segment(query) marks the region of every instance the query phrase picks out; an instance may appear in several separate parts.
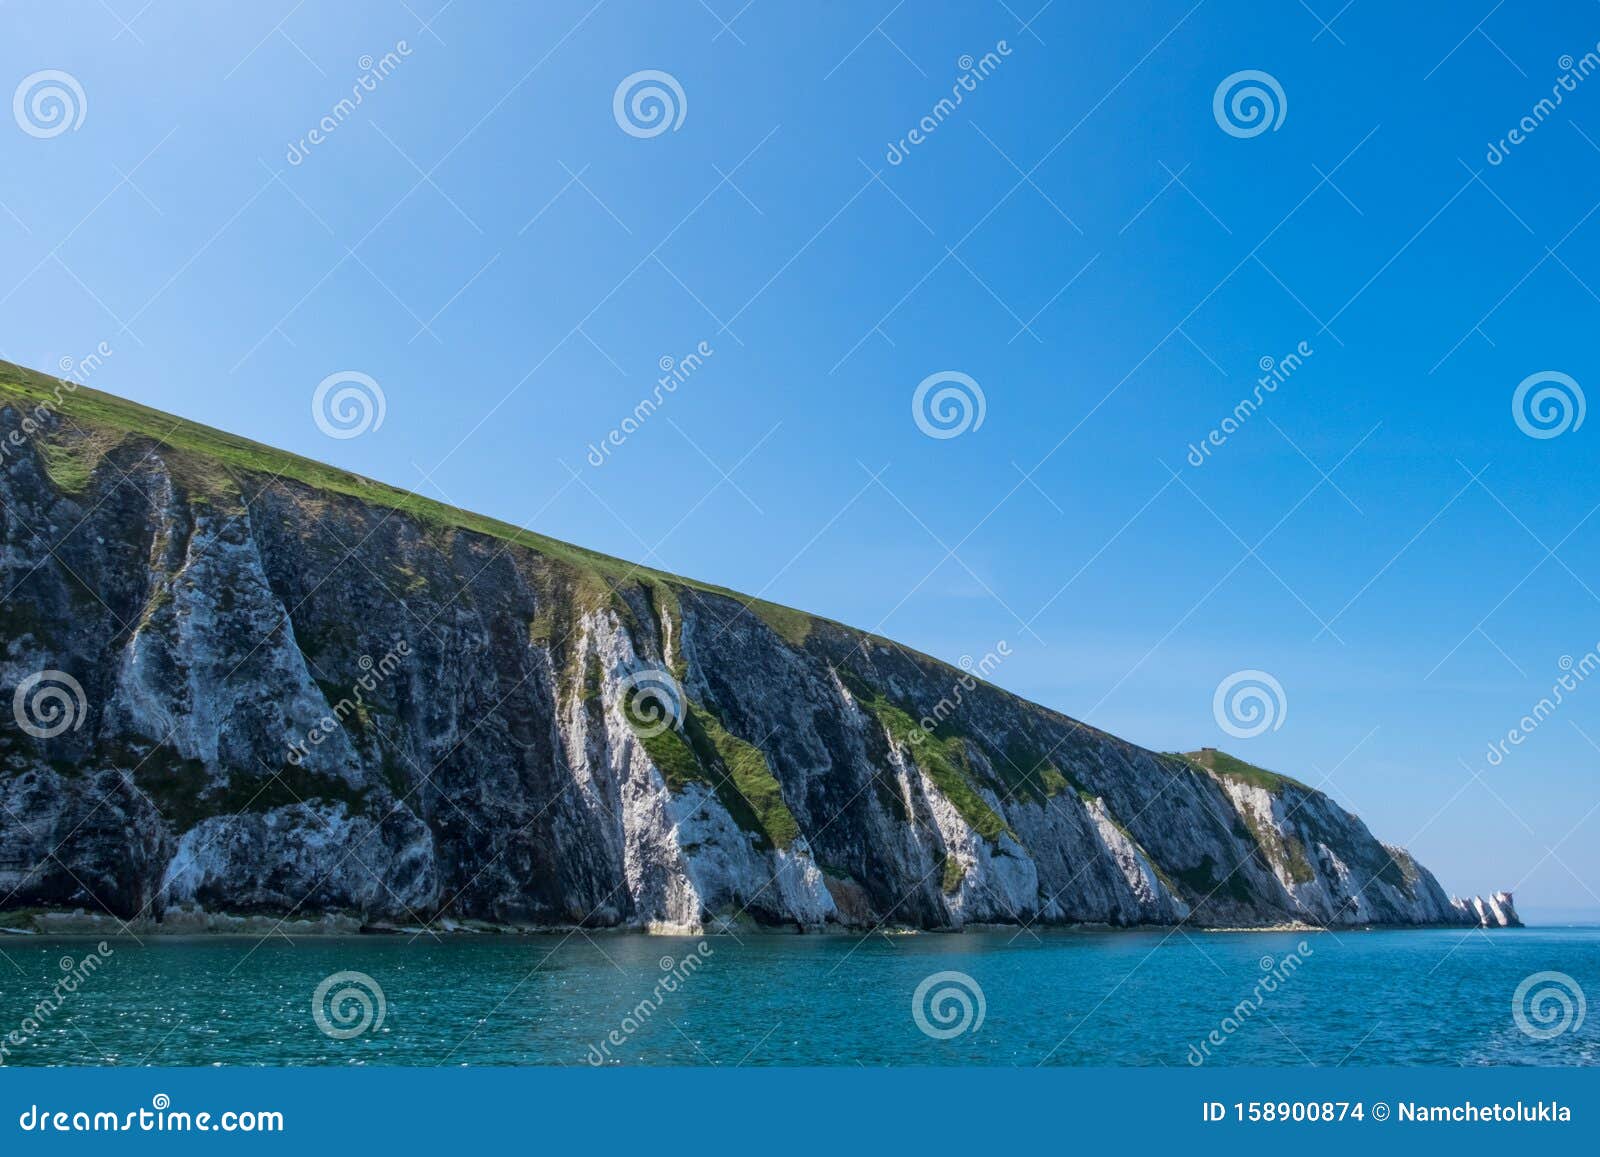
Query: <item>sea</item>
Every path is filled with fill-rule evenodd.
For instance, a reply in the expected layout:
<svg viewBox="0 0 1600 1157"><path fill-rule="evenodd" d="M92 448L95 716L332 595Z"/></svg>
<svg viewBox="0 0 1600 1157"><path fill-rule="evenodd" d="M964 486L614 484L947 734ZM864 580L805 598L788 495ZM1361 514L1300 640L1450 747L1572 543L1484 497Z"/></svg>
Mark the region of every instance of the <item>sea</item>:
<svg viewBox="0 0 1600 1157"><path fill-rule="evenodd" d="M696 938L581 931L536 935L449 934L59 938L0 935L0 1063L12 1066L396 1066L1497 1066L1590 1066L1600 1062L1600 1027L1588 1001L1600 993L1600 928L1531 927L1491 931L1458 929L1225 932L1186 929L1110 930L1001 929L940 934L805 935L747 931Z"/></svg>

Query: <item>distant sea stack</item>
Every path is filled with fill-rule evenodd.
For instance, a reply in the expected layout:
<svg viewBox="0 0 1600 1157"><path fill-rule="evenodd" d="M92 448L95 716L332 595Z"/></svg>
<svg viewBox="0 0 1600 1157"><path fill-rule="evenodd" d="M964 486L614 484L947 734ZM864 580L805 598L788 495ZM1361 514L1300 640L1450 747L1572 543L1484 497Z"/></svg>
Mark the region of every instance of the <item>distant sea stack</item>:
<svg viewBox="0 0 1600 1157"><path fill-rule="evenodd" d="M60 928L63 912L154 929L250 928L286 915L335 927L627 927L655 931L1097 924L1235 927L1517 924L1509 894L1452 902L1428 871L1317 790L1215 750L1158 754L1016 697L983 680L994 664L957 669L882 638L714 586L631 565L3 362L0 369L0 925Z"/></svg>
<svg viewBox="0 0 1600 1157"><path fill-rule="evenodd" d="M1506 890L1491 894L1487 899L1480 897L1472 897L1468 899L1451 898L1452 907L1467 918L1467 922L1486 927L1523 927L1522 922L1515 911L1512 894Z"/></svg>

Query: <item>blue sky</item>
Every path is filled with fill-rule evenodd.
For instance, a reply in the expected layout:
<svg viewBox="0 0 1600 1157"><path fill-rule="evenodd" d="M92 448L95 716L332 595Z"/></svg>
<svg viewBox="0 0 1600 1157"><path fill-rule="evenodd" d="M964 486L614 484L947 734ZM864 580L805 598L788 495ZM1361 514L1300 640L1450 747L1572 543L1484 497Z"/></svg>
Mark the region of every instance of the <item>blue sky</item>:
<svg viewBox="0 0 1600 1157"><path fill-rule="evenodd" d="M1600 77L1573 81L1557 107L1534 109L1600 40L1600 8L1572 2L1521 12L1481 5L1154 3L1148 5L842 3L800 13L764 1L271 5L233 13L114 0L0 8L0 90L46 68L69 73L83 93L78 127L0 124L0 356L46 369L110 345L92 384L553 535L875 629L951 661L1009 644L997 683L1162 750L1214 745L1320 785L1462 893L1514 886L1529 911L1600 916L1600 680L1579 687L1496 766L1486 754L1600 639L1600 492L1591 467L1600 420L1534 439L1512 417L1517 384L1547 370L1592 386L1600 305ZM1268 671L1284 689L1281 727L1247 739L1226 734L1212 711L1217 685L1242 670ZM337 440L312 421L312 391L341 370L370 375L387 404L382 426ZM917 384L942 371L967 374L984 396L983 425L933 439L912 418ZM612 104L622 79L645 69L669 73L681 90L681 124L652 136L624 132ZM1276 129L1225 131L1213 112L1218 84L1244 69L1270 73L1283 95ZM586 454L655 389L659 363L704 344L713 353L597 468ZM1311 351L1200 467L1185 461L1275 360ZM385 52L394 63L347 115L334 109ZM984 53L994 61L948 113L933 110ZM887 153L928 115L938 126L891 164ZM1488 159L1525 116L1536 127ZM289 157L327 115L337 127Z"/></svg>

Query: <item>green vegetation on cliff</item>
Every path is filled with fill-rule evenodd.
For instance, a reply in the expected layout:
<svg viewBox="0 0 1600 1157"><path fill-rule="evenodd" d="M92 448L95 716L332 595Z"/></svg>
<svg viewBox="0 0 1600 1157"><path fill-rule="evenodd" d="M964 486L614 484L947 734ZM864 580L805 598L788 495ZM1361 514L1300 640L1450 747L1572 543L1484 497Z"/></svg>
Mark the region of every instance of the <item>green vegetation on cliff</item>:
<svg viewBox="0 0 1600 1157"><path fill-rule="evenodd" d="M1240 807L1238 814L1260 853L1263 863L1270 868L1281 862L1293 883L1304 884L1316 878L1304 842L1296 835L1282 835L1275 826L1262 820L1248 807ZM1275 796L1281 795L1287 786L1306 791L1312 790L1298 780L1256 766L1213 748L1203 748L1198 751L1176 756L1193 766L1230 780L1263 789Z"/></svg>
<svg viewBox="0 0 1600 1157"><path fill-rule="evenodd" d="M259 489L259 485L239 486L239 472L280 478L403 512L430 526L475 532L525 547L614 587L636 581L704 591L737 600L791 644L801 645L811 630L812 616L724 588L626 562L342 470L83 386L0 361L0 408L11 407L36 430L20 434L24 442L36 440L53 483L66 494L84 494L103 458L129 436L140 440L140 453L157 446L174 473L199 492L196 497L223 495L232 500ZM48 415L64 419L55 425Z"/></svg>
<svg viewBox="0 0 1600 1157"><path fill-rule="evenodd" d="M638 722L644 718L627 703L623 713L671 791L679 794L691 781L709 785L740 826L758 837L761 848L787 849L800 834L799 824L783 800L781 786L760 749L728 732L712 712L694 703L686 704L680 726L657 731Z"/></svg>
<svg viewBox="0 0 1600 1157"><path fill-rule="evenodd" d="M1023 802L1048 800L1072 787L1082 799L1094 798L1074 778L1060 769L1047 757L1022 740L1014 739L993 763L1013 796Z"/></svg>
<svg viewBox="0 0 1600 1157"><path fill-rule="evenodd" d="M1186 753L1175 753L1175 757L1197 767L1224 777L1265 789L1275 794L1280 793L1285 786L1298 788L1304 791L1312 791L1307 785L1291 777L1264 769L1214 748L1203 748L1197 751Z"/></svg>
<svg viewBox="0 0 1600 1157"><path fill-rule="evenodd" d="M970 827L991 842L997 841L1002 833L1011 833L1008 825L990 806L975 787L973 770L967 753L965 739L958 735L929 733L905 711L877 693L858 683L855 690L859 704L877 719L894 741L906 750L919 769L933 781Z"/></svg>

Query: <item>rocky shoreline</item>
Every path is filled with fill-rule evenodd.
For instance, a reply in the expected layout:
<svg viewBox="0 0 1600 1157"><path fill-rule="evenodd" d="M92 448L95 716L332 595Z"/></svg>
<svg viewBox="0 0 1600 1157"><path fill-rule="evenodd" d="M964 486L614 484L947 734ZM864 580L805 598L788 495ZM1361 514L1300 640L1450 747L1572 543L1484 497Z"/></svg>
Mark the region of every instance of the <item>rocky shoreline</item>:
<svg viewBox="0 0 1600 1157"><path fill-rule="evenodd" d="M428 925L370 923L352 914L324 913L310 917L264 913L238 914L169 908L158 921L144 916L128 923L108 914L77 910L10 911L0 929L0 936L38 936L48 938L103 937L216 938L391 936L423 937L569 935L573 933L675 937L770 935L829 935L833 936L949 934L958 933L1017 933L1019 924L975 923L955 928L920 929L901 925L874 927L829 923L813 926L764 926L753 922L678 928L655 926L508 925L482 921L444 919ZM1184 924L1190 931L1215 934L1316 933L1331 931L1330 927L1293 921L1255 926L1213 926ZM1068 932L1171 931L1173 924L1114 925L1100 921L1068 924L1037 924L1034 932ZM1522 927L1507 893L1496 893L1493 898L1504 919L1482 923L1481 927ZM1419 927L1413 924L1371 924L1339 927L1340 931ZM1456 901L1470 906L1484 902L1475 896L1470 902Z"/></svg>

